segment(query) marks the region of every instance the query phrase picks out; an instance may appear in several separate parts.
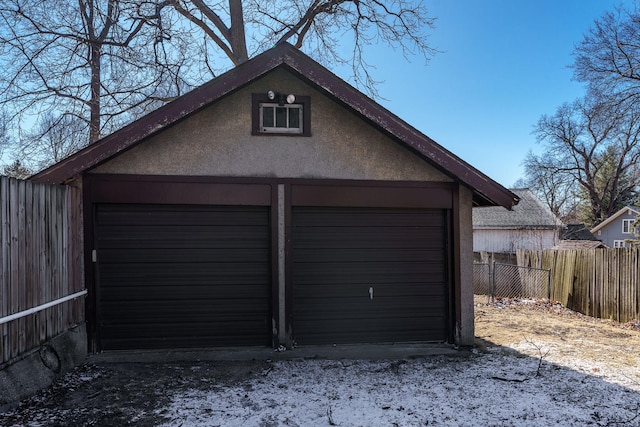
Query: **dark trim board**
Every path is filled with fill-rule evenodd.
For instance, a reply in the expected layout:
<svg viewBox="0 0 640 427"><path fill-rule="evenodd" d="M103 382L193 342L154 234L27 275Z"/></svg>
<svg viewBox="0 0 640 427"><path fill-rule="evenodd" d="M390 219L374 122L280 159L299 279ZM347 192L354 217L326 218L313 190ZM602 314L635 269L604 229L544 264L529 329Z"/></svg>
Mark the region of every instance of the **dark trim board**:
<svg viewBox="0 0 640 427"><path fill-rule="evenodd" d="M446 265L444 273L446 300L440 302L444 311L445 335L429 335L426 340L443 340L453 342L456 320L459 316L457 295L460 289L452 270L459 264L454 245L450 241L456 234L456 222L458 207L456 200L457 183L438 183L298 179L171 176L112 175L86 174L83 179L85 234L85 278L89 294L86 305L90 351L101 351L98 320L100 312L97 296L99 289L96 284L97 264L92 262L92 251L95 247L96 207L105 204L165 205L246 206L267 207L269 215L270 305L270 319L266 342L274 346L293 344L296 319L293 314L296 309L293 288L293 259L296 255L292 243L295 232L292 215L296 208L310 208L317 207L373 210L378 209L385 211L403 209L411 211L428 210L440 212L444 219L443 234L445 238L443 254ZM284 204L280 210L279 191L284 199ZM284 233L279 233L280 224L284 224Z"/></svg>
<svg viewBox="0 0 640 427"><path fill-rule="evenodd" d="M322 185L296 184L292 185L291 203L295 206L338 206L363 207L414 208L432 208L451 209L453 202L451 198L451 189L444 186L440 187L414 187L394 186L388 185L382 186L369 183L365 185L352 186L338 185Z"/></svg>
<svg viewBox="0 0 640 427"><path fill-rule="evenodd" d="M93 203L140 203L173 204L253 205L266 206L271 205L272 199L271 193L272 189L270 183L254 183L239 181L219 181L197 177L148 176L134 175L101 175L87 174L84 178L85 196Z"/></svg>

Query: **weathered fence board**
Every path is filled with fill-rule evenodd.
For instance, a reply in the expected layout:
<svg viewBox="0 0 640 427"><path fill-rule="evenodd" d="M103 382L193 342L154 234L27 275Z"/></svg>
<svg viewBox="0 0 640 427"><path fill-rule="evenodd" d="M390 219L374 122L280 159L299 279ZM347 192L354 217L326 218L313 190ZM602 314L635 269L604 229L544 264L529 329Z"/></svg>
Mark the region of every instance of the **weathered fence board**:
<svg viewBox="0 0 640 427"><path fill-rule="evenodd" d="M558 301L572 309L591 316L625 322L640 318L640 248L621 248L617 249L568 250L545 250L541 251L521 250L517 251L518 265L530 267L551 269L551 298Z"/></svg>
<svg viewBox="0 0 640 427"><path fill-rule="evenodd" d="M35 307L83 290L81 260L82 243L81 234L81 198L78 189L66 186L45 185L0 176L0 319ZM0 365L38 346L73 325L84 322L84 301L81 297L29 315L0 324Z"/></svg>

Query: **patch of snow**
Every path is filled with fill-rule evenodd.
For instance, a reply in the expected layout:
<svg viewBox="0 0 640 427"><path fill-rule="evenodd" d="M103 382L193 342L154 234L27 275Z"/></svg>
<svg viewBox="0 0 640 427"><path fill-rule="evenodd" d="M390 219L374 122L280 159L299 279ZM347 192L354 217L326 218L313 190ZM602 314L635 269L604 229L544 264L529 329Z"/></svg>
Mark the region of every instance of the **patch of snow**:
<svg viewBox="0 0 640 427"><path fill-rule="evenodd" d="M237 385L209 390L194 389L172 395L170 406L157 411L169 419L164 426L331 426L453 426L537 426L560 425L570 426L601 425L611 422L626 424L637 423L640 409L640 384L632 379L617 378L607 374L593 375L592 367L576 365L574 369L517 353L492 351L485 354L474 354L468 357L441 357L396 361L354 361L298 360L272 362L272 368Z"/></svg>

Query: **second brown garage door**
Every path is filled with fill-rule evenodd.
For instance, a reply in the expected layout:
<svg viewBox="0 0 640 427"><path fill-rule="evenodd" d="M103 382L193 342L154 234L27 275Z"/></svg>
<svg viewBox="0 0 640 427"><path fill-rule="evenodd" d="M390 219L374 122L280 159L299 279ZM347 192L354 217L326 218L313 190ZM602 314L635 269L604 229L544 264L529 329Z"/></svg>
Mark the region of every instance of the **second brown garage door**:
<svg viewBox="0 0 640 427"><path fill-rule="evenodd" d="M295 338L298 344L366 343L433 341L446 341L448 336L447 323L447 300L446 209L391 209L316 207L293 207L293 256L293 325Z"/></svg>

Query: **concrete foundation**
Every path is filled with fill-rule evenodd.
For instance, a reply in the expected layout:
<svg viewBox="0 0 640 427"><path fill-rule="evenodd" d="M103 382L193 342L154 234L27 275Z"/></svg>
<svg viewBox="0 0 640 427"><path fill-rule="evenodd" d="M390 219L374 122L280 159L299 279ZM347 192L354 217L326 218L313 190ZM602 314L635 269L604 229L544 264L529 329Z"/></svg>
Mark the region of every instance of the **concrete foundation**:
<svg viewBox="0 0 640 427"><path fill-rule="evenodd" d="M38 348L6 364L0 365L0 411L28 397L49 386L57 379L84 361L87 355L87 339L85 323L75 327L55 337Z"/></svg>
<svg viewBox="0 0 640 427"><path fill-rule="evenodd" d="M407 343L405 344L367 344L303 346L288 350L280 351L264 347L230 347L210 349L128 351L113 351L89 355L88 360L92 363L163 363L186 362L221 361L316 359L340 360L345 359L374 360L396 360L422 358L438 356L464 356L469 354L465 349L461 349L449 344L437 344Z"/></svg>

